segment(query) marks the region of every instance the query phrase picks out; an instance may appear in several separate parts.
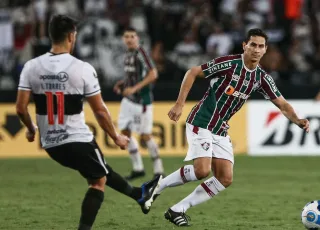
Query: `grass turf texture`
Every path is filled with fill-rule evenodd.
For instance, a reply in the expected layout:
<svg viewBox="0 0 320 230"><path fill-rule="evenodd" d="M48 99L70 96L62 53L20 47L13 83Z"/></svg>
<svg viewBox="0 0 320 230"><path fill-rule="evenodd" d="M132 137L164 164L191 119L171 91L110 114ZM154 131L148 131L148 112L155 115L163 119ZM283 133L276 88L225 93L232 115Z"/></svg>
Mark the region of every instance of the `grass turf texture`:
<svg viewBox="0 0 320 230"><path fill-rule="evenodd" d="M221 230L230 229L288 230L303 229L300 219L301 210L306 203L319 198L320 183L319 158L313 157L281 157L273 158L238 156L235 161L234 182L232 186L208 202L189 209L187 213L192 219L192 227L187 229L217 229ZM44 230L55 229L60 230L76 228L79 219L81 203L87 188L85 182L77 172L62 167L50 159L0 159L0 229L38 229ZM164 219L163 214L167 209L190 193L200 182L193 182L186 185L165 190L155 203L148 215L142 214L139 207L135 202L110 188L106 189L105 200L99 213L93 229L142 230L159 229L178 229ZM128 158L108 158L108 163L122 175L126 175L130 170L130 163ZM164 163L167 174L177 169L183 165L182 158L164 158ZM148 176L141 180L134 181L133 185L140 185L144 181L149 179L152 174L151 163L148 158L144 158Z"/></svg>

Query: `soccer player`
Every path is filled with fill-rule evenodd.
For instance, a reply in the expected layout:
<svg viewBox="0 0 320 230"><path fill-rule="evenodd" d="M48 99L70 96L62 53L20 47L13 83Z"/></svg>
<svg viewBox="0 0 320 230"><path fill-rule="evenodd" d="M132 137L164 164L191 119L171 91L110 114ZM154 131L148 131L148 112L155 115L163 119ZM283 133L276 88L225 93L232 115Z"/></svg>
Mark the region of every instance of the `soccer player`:
<svg viewBox="0 0 320 230"><path fill-rule="evenodd" d="M141 188L133 187L105 162L103 155L94 139L93 134L85 123L83 108L83 99L86 98L100 126L122 150L128 146L128 138L116 132L109 112L102 99L99 83L95 69L89 64L71 56L76 39L76 21L64 15L57 15L52 17L49 24L49 32L52 43L51 51L26 63L21 74L16 105L17 113L27 128L26 137L30 143L34 141L37 128L32 121L28 111L28 105L31 93L35 102L37 123L40 134L42 146L52 159L64 166L76 170L87 180L89 187L82 203L79 230L87 230L91 229L99 209L104 199L104 189L106 185L132 198L139 203L144 213L149 211L156 187L161 179L161 175L148 183L143 184Z"/></svg>
<svg viewBox="0 0 320 230"><path fill-rule="evenodd" d="M114 87L114 91L118 94L122 94L123 98L121 102L120 112L118 122L118 126L122 134L130 138L128 149L131 158L133 169L130 175L125 178L131 180L145 175L144 167L141 155L139 152L137 140L132 136L132 132L135 132L141 135L141 139L145 142L153 162L154 173L155 177L163 174L164 171L162 161L159 156L158 146L152 137L153 116L152 99L153 101L152 88L152 84L157 78L157 71L151 59L145 50L139 44L139 38L134 28L129 28L124 31L123 40L128 50L127 50L124 62L125 66L124 69L126 74L125 79L117 82Z"/></svg>
<svg viewBox="0 0 320 230"><path fill-rule="evenodd" d="M234 158L232 144L227 132L229 128L228 121L242 106L253 92L259 92L267 99L277 106L283 114L292 122L309 133L309 120L298 118L292 106L286 101L277 88L272 78L260 67L259 62L267 50L267 45L268 37L261 29L252 29L248 31L246 39L243 43L243 54L226 56L216 58L200 66L193 67L186 72L183 80L178 98L175 104L168 113L169 118L174 121L178 121L181 115L188 94L197 76L201 76L210 80L208 90L198 104L194 106L187 119L186 123L186 134L189 147L185 161L193 160L193 165L185 165L162 180L162 183L156 191L157 195L161 193L165 188L182 185L191 181L197 181L206 178L212 169L213 176L203 182L188 196L168 209L165 214L165 218L177 226L189 226L189 219L185 212L191 207L207 201L231 185L233 178L233 170Z"/></svg>

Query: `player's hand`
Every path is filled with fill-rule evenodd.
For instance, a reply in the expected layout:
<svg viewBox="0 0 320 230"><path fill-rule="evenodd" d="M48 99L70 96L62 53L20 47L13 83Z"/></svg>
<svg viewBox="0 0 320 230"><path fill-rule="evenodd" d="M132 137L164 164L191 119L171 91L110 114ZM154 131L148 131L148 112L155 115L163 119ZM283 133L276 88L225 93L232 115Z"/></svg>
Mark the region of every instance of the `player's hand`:
<svg viewBox="0 0 320 230"><path fill-rule="evenodd" d="M119 86L117 85L115 85L113 89L114 92L119 95L121 94L121 90Z"/></svg>
<svg viewBox="0 0 320 230"><path fill-rule="evenodd" d="M169 118L173 121L177 122L179 119L182 113L183 105L177 104L175 104L170 110L168 113Z"/></svg>
<svg viewBox="0 0 320 230"><path fill-rule="evenodd" d="M299 119L297 123L297 125L308 133L309 131L309 121L306 119Z"/></svg>
<svg viewBox="0 0 320 230"><path fill-rule="evenodd" d="M126 88L125 88L122 94L124 96L128 96L133 94L137 91L136 90L134 87L128 87Z"/></svg>
<svg viewBox="0 0 320 230"><path fill-rule="evenodd" d="M35 135L38 128L37 126L33 124L34 128L34 129L33 131L27 130L26 133L26 137L28 141L29 142L33 142L35 139Z"/></svg>
<svg viewBox="0 0 320 230"><path fill-rule="evenodd" d="M114 85L113 90L116 94L121 95L121 86L125 83L123 82L125 81L121 80L119 81Z"/></svg>
<svg viewBox="0 0 320 230"><path fill-rule="evenodd" d="M117 145L123 150L127 148L129 142L129 138L127 136L120 134L119 134L114 141L116 145Z"/></svg>

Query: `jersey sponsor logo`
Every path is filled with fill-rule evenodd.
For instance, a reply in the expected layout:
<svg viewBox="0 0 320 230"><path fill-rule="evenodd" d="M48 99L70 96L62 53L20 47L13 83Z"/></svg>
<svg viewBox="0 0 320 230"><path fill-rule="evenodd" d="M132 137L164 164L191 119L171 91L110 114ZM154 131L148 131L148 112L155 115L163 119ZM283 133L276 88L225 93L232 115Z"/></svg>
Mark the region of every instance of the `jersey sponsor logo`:
<svg viewBox="0 0 320 230"><path fill-rule="evenodd" d="M136 72L136 68L132 66L125 66L124 69L125 72Z"/></svg>
<svg viewBox="0 0 320 230"><path fill-rule="evenodd" d="M266 77L265 75L266 79L271 86L271 87L274 92L277 92L278 90L273 79L270 75L266 75Z"/></svg>
<svg viewBox="0 0 320 230"><path fill-rule="evenodd" d="M212 67L209 68L211 69L208 69L209 73L213 73L214 72L219 71L230 68L232 66L231 61L230 62L220 63L222 64L217 64Z"/></svg>
<svg viewBox="0 0 320 230"><path fill-rule="evenodd" d="M249 98L249 95L242 93L238 91L235 91L235 88L233 86L229 85L225 90L225 92L227 95L237 97L245 100Z"/></svg>
<svg viewBox="0 0 320 230"><path fill-rule="evenodd" d="M57 130L49 130L47 131L47 135L54 134L66 133L66 130L64 129L61 129Z"/></svg>
<svg viewBox="0 0 320 230"><path fill-rule="evenodd" d="M49 80L58 80L60 82L66 82L69 78L68 74L64 72L59 72L58 74L54 75L40 75L40 80L44 80L42 81Z"/></svg>
<svg viewBox="0 0 320 230"><path fill-rule="evenodd" d="M214 65L215 61L214 60L207 62L207 64L208 68L212 67Z"/></svg>
<svg viewBox="0 0 320 230"><path fill-rule="evenodd" d="M230 96L234 93L235 90L233 86L230 85L226 87L228 88L225 89L225 93Z"/></svg>
<svg viewBox="0 0 320 230"><path fill-rule="evenodd" d="M241 78L240 77L239 75L232 75L232 80L237 81Z"/></svg>
<svg viewBox="0 0 320 230"><path fill-rule="evenodd" d="M45 141L46 144L55 144L53 143L57 144L67 139L68 139L69 135L67 134L61 134L59 135L54 137L46 136Z"/></svg>

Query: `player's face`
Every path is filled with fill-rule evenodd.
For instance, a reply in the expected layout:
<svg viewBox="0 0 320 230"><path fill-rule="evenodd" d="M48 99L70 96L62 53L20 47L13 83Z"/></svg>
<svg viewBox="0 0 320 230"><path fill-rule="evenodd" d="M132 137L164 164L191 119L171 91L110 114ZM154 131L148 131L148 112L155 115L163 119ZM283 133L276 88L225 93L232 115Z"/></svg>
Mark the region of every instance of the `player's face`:
<svg viewBox="0 0 320 230"><path fill-rule="evenodd" d="M129 49L133 49L137 48L139 43L139 39L137 34L136 32L132 32L128 31L124 33L123 37L123 41L127 47Z"/></svg>
<svg viewBox="0 0 320 230"><path fill-rule="evenodd" d="M253 62L259 62L260 60L266 52L267 48L265 38L260 36L251 36L250 40L246 44L244 41L243 46L244 54L249 57L249 59Z"/></svg>

